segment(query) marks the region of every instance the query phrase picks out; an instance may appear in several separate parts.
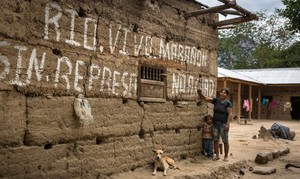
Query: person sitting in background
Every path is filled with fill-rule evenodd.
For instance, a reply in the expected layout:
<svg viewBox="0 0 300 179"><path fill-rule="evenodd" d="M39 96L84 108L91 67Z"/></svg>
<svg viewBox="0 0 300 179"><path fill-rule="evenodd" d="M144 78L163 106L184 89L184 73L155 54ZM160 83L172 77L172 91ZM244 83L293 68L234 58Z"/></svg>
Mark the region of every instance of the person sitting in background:
<svg viewBox="0 0 300 179"><path fill-rule="evenodd" d="M276 138L280 138L289 140L293 140L295 136L295 132L290 130L288 127L277 123L274 123L269 130L271 132L272 136Z"/></svg>

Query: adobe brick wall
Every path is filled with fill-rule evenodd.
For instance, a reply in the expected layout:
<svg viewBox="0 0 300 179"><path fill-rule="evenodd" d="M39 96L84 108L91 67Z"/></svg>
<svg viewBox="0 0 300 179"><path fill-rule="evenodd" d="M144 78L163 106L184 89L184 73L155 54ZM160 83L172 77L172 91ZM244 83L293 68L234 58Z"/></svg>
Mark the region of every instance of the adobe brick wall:
<svg viewBox="0 0 300 179"><path fill-rule="evenodd" d="M98 1L32 0L18 1L2 0L0 4L0 80L0 177L23 178L71 178L76 177L95 178L151 164L153 159L152 148L164 148L170 156L179 159L197 155L201 152L201 129L203 116L211 111L205 103L196 105L196 89L201 88L207 95L214 96L216 87L217 53L218 32L207 25L217 18L211 14L185 19L182 14L200 9L200 5L194 1L172 0L154 1L150 0L138 1ZM138 76L138 65L144 63L164 67L167 71L167 99L165 103L146 103L142 105L137 102ZM73 105L75 97L81 93L86 96L92 108L94 122L88 126L81 126L75 114Z"/></svg>

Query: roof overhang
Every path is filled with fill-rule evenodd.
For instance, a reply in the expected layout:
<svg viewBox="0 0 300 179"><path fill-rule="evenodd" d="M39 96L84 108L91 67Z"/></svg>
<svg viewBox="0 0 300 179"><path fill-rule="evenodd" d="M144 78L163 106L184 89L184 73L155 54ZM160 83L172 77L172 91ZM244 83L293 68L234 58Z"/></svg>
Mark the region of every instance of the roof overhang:
<svg viewBox="0 0 300 179"><path fill-rule="evenodd" d="M204 8L200 10L192 12L188 12L184 14L184 17L187 18L198 16L203 14L212 13L219 13L225 16L230 15L234 15L239 17L235 18L224 20L211 24L209 24L215 28L220 29L234 28L234 25L258 19L258 17L254 14L247 10L237 5L235 0L217 0L223 3L225 5L214 6L216 7L210 7L201 3Z"/></svg>
<svg viewBox="0 0 300 179"><path fill-rule="evenodd" d="M228 77L218 77L217 80L231 82L245 84L255 86L259 86L263 84L252 82L246 81L234 78Z"/></svg>

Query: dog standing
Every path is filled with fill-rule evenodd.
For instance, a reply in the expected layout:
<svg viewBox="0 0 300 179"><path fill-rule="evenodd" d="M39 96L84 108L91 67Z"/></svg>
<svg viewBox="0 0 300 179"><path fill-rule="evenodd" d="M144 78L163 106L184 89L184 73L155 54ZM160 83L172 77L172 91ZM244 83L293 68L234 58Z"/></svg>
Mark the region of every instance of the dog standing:
<svg viewBox="0 0 300 179"><path fill-rule="evenodd" d="M162 157L162 154L165 152L162 150L153 150L153 151L156 155L156 157L154 167L153 175L156 175L157 169L159 169L163 170L163 175L166 176L167 176L167 169L173 167L171 168L180 170L175 164L174 160L172 158L168 157Z"/></svg>

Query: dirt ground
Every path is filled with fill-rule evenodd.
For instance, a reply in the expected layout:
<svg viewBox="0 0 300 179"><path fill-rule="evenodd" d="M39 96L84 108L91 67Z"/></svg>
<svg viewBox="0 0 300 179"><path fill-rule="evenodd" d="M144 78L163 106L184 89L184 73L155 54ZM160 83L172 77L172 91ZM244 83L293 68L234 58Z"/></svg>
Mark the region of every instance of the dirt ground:
<svg viewBox="0 0 300 179"><path fill-rule="evenodd" d="M213 161L203 156L203 155L179 161L175 159L175 161L180 170L176 170L168 169L168 176L164 177L161 171L157 172L156 176L152 176L152 166L150 165L146 167L137 169L133 171L117 174L109 177L115 179L123 178L130 179L159 179L163 178L176 179L186 178L184 179L203 178L228 178L266 179L296 179L300 178L300 168L293 168L285 169L285 165L290 162L300 165L300 121L292 120L293 121L259 120L254 119L245 124L239 124L235 121L231 124L229 136L230 146L229 155L229 161L225 162L221 159L217 161ZM269 138L258 138L259 131L262 126L269 129L274 122L276 122L287 126L296 132L296 136L293 141L281 139ZM258 164L254 162L256 155L261 152L272 151L276 149L280 150L290 148L290 153L284 155L270 161L266 164ZM276 167L276 172L269 175L263 175L255 174L251 171L248 170L249 166L256 167L263 166ZM244 175L240 173L241 168L244 173ZM254 136L258 137L255 140Z"/></svg>

